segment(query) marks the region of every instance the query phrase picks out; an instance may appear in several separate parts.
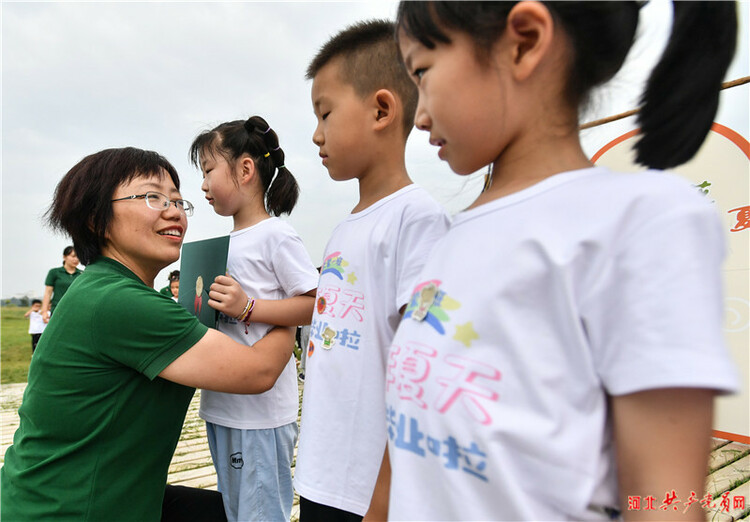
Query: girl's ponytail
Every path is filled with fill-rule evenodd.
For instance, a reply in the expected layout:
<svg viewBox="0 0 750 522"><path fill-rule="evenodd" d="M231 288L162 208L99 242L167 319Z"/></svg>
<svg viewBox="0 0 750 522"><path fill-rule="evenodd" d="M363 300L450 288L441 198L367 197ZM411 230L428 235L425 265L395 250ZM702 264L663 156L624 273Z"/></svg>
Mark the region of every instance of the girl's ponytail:
<svg viewBox="0 0 750 522"><path fill-rule="evenodd" d="M284 213L290 214L296 204L299 193L299 188L295 178L285 165L278 167L276 176L266 193L266 206L269 213L277 216Z"/></svg>
<svg viewBox="0 0 750 522"><path fill-rule="evenodd" d="M647 167L663 169L677 166L691 159L700 147L710 129L717 110L721 83L733 56L736 44L737 22L735 2L717 1L675 1L673 29L669 42L659 62L652 72L642 96L640 113L638 118L642 136L635 146L637 162Z"/></svg>
<svg viewBox="0 0 750 522"><path fill-rule="evenodd" d="M248 133L257 133L261 136L267 152L263 154L263 160L256 159L256 164L260 166L262 183L264 189L266 210L272 215L278 216L285 213L290 214L296 204L299 193L299 188L295 178L285 165L285 155L279 144L277 135L264 119L259 116L253 116L246 121L244 126ZM267 158L268 168L263 168Z"/></svg>

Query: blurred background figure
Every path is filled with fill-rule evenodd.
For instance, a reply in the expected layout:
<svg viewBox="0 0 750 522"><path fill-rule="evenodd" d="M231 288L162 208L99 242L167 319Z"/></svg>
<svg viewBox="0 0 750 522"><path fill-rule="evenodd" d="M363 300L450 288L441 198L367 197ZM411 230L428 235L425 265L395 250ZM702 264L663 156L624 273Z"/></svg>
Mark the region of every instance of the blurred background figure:
<svg viewBox="0 0 750 522"><path fill-rule="evenodd" d="M67 246L63 251L63 266L50 269L45 280L45 292L43 298L40 312L44 323L48 322L55 308L72 283L83 271L78 269L79 261L73 246Z"/></svg>

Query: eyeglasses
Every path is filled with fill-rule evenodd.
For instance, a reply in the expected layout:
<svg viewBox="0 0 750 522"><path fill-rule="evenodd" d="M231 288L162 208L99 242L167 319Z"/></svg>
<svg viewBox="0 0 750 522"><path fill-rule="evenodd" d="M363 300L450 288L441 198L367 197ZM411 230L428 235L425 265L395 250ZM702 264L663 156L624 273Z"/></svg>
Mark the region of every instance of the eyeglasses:
<svg viewBox="0 0 750 522"><path fill-rule="evenodd" d="M111 200L112 202L126 200L143 198L149 208L160 211L164 211L168 209L171 203L174 203L175 207L188 217L193 215L194 206L189 201L181 199L171 200L165 195L161 193L148 191L144 194L130 196Z"/></svg>

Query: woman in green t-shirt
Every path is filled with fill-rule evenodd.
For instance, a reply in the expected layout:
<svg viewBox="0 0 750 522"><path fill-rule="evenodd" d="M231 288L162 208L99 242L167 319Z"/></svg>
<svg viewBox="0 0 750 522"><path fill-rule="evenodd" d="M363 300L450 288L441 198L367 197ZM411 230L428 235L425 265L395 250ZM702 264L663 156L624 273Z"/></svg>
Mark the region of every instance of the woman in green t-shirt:
<svg viewBox="0 0 750 522"><path fill-rule="evenodd" d="M166 159L156 153L133 148L104 150L84 158L59 182L48 216L51 226L70 234L81 262L87 266L58 308L37 348L30 367L27 387L19 413L20 424L0 472L3 518L9 520L153 520L166 519L221 520L224 516L220 493L182 488L177 501L172 487L165 488L168 469L195 387L231 393L261 393L271 388L291 357L294 338L290 328L275 328L253 346L240 345L222 333L206 327L174 301L153 289L154 279L161 270L178 259L192 205L180 197L178 173Z"/></svg>
<svg viewBox="0 0 750 522"><path fill-rule="evenodd" d="M56 267L49 270L45 280L45 292L42 301L42 305L41 312L44 322L47 323L56 306L65 293L77 276L81 274L82 270L78 269L79 261L73 246L67 246L63 251L63 262L62 267Z"/></svg>

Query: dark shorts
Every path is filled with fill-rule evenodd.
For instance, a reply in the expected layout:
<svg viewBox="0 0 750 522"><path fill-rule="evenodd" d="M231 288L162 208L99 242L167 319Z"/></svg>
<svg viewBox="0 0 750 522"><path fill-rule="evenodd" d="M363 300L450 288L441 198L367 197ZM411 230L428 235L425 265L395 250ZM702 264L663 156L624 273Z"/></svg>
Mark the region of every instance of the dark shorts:
<svg viewBox="0 0 750 522"><path fill-rule="evenodd" d="M361 522L363 517L359 515L333 507L317 503L304 498L300 496L300 522Z"/></svg>
<svg viewBox="0 0 750 522"><path fill-rule="evenodd" d="M221 493L216 491L182 486L166 485L162 509L161 522L227 522Z"/></svg>

